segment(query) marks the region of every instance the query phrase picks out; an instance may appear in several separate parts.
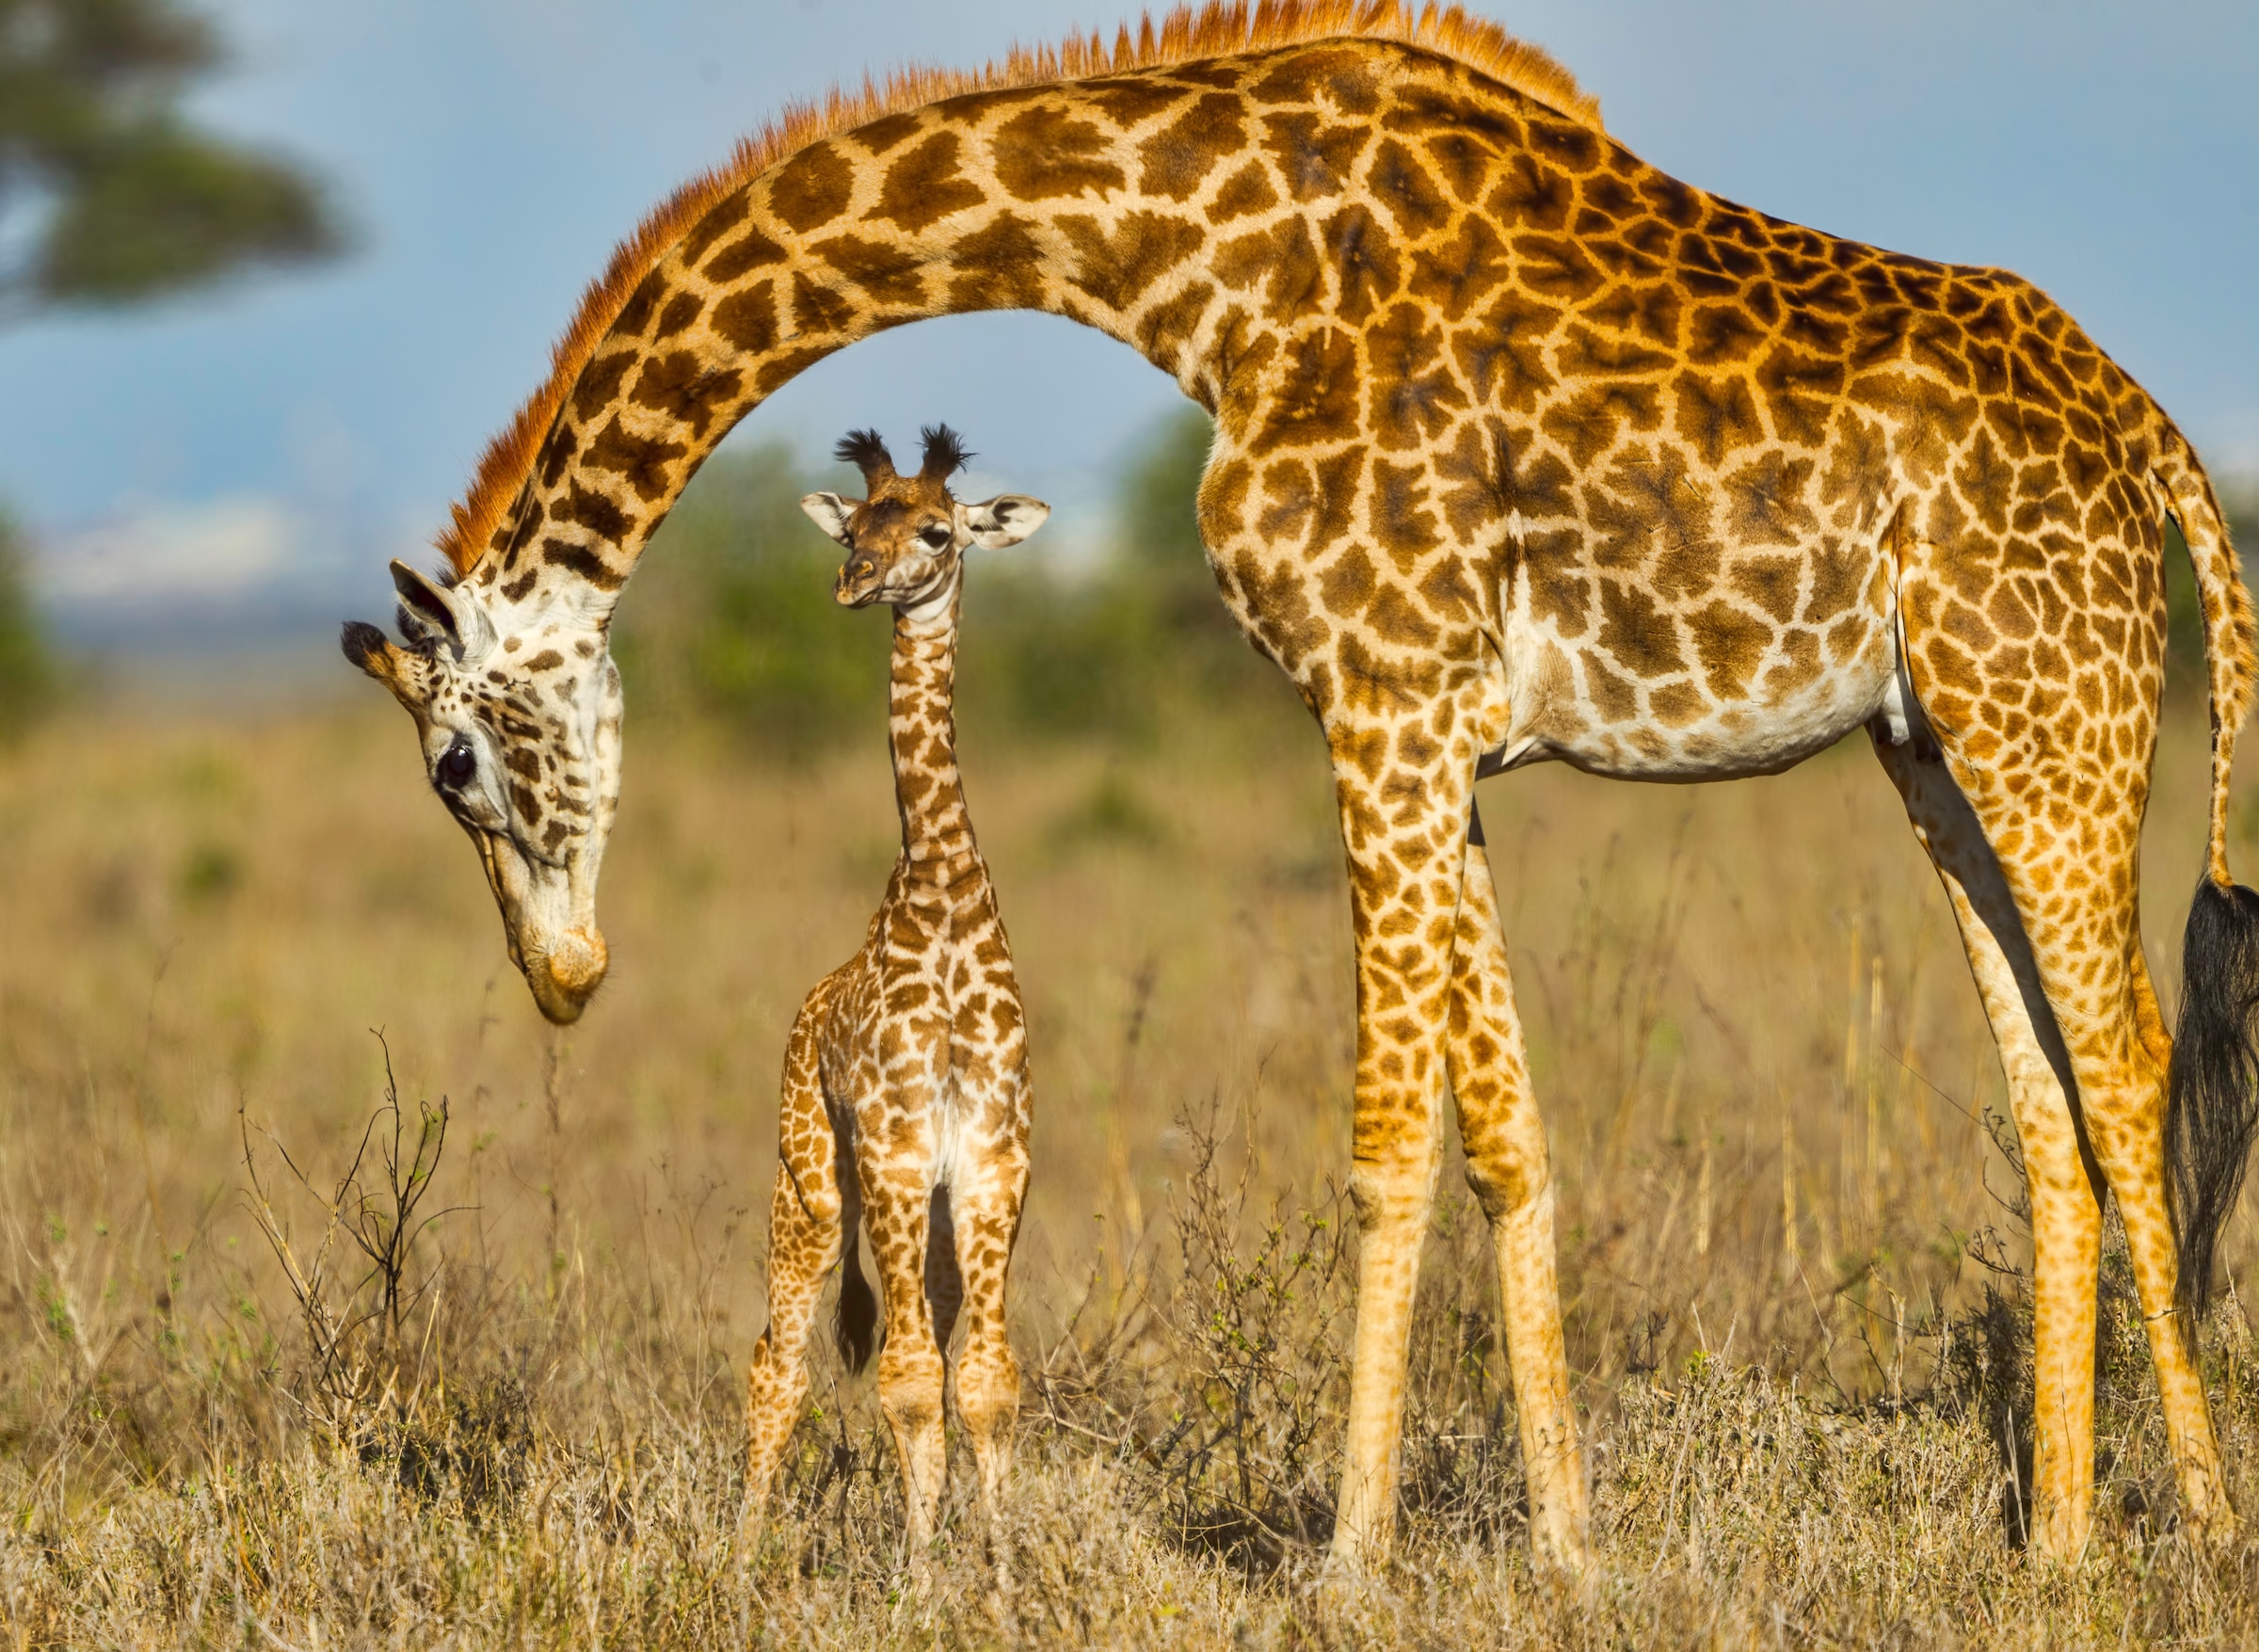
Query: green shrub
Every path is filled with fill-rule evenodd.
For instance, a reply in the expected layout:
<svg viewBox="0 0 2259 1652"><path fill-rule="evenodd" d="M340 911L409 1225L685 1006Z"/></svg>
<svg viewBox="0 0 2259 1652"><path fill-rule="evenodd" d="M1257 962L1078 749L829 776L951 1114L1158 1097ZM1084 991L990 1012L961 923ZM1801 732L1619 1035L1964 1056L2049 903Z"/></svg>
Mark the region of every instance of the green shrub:
<svg viewBox="0 0 2259 1652"><path fill-rule="evenodd" d="M710 461L658 535L642 572L622 605L616 645L633 704L666 714L718 719L761 750L803 760L852 732L884 727L889 632L877 619L841 614L831 598L837 549L806 520L797 500L813 486L783 446L770 445Z"/></svg>
<svg viewBox="0 0 2259 1652"><path fill-rule="evenodd" d="M56 688L55 664L46 640L44 629L28 586L25 553L12 520L0 509L0 739L13 735L50 705Z"/></svg>

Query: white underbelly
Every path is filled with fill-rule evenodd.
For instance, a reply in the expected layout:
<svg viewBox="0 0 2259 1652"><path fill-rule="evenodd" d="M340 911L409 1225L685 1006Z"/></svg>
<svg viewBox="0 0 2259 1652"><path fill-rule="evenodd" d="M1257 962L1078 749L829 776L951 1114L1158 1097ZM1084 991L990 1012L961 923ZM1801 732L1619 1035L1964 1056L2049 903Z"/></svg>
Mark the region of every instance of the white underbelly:
<svg viewBox="0 0 2259 1652"><path fill-rule="evenodd" d="M1481 764L1483 775L1554 760L1606 778L1690 782L1777 773L1833 745L1880 715L1897 730L1908 721L1892 616L1869 612L1857 631L1842 633L1840 648L1785 635L1736 693L1721 693L1697 670L1646 682L1626 682L1624 675L1534 626L1509 625L1505 668L1509 735Z"/></svg>

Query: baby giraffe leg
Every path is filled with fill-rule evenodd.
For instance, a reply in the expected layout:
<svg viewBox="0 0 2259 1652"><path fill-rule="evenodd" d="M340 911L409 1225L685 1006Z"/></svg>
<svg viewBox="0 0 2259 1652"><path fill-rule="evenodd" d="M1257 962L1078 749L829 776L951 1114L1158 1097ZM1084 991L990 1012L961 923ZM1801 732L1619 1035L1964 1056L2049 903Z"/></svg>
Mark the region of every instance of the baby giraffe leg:
<svg viewBox="0 0 2259 1652"><path fill-rule="evenodd" d="M1010 1468L1014 1426L1019 1401L1020 1372L1008 1340L1006 1314L1007 1275L1028 1179L1028 1157L1023 1141L993 1148L964 1172L968 1185L955 1191L955 1253L967 1307L967 1339L957 1368L957 1406L977 1460L983 1505L993 1517Z"/></svg>
<svg viewBox="0 0 2259 1652"><path fill-rule="evenodd" d="M904 1472L908 1549L914 1560L922 1556L934 1536L947 1471L944 1435L945 1365L936 1341L925 1286L931 1192L922 1174L905 1170L872 1172L866 1167L864 1179L868 1231L883 1285L886 1334L878 1369L879 1395Z"/></svg>
<svg viewBox="0 0 2259 1652"><path fill-rule="evenodd" d="M752 1356L748 1374L746 1473L743 1521L748 1533L758 1534L764 1500L807 1390L806 1346L825 1276L839 1258L843 1225L837 1143L819 1083L816 1049L820 1004L812 998L796 1021L788 1045L779 1113L779 1161L773 1195L767 1287L769 1321Z"/></svg>

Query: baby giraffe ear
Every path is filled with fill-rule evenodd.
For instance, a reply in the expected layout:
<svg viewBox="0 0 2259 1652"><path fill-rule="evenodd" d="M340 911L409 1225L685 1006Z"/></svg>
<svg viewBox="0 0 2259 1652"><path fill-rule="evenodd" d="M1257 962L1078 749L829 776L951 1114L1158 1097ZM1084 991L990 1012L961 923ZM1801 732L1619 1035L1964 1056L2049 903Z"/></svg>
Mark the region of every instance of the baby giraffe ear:
<svg viewBox="0 0 2259 1652"><path fill-rule="evenodd" d="M974 542L987 549L1003 549L1026 539L1048 519L1051 508L1042 501L1025 495L1004 494L985 502L958 506Z"/></svg>
<svg viewBox="0 0 2259 1652"><path fill-rule="evenodd" d="M852 511L851 504L834 492L816 491L804 496L800 503L805 513L830 537L842 545L852 545L847 529Z"/></svg>

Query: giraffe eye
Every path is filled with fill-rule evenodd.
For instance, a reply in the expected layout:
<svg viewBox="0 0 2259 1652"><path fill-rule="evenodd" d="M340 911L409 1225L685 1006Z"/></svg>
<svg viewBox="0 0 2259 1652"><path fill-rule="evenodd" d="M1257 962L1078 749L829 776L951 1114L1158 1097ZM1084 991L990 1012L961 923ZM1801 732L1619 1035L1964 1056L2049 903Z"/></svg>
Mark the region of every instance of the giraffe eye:
<svg viewBox="0 0 2259 1652"><path fill-rule="evenodd" d="M921 537L928 548L937 551L945 549L951 537L949 529L939 524L935 524L922 531Z"/></svg>
<svg viewBox="0 0 2259 1652"><path fill-rule="evenodd" d="M450 789L459 789L470 781L475 773L476 763L474 751L467 740L457 739L442 756L437 766L437 777L441 783Z"/></svg>

